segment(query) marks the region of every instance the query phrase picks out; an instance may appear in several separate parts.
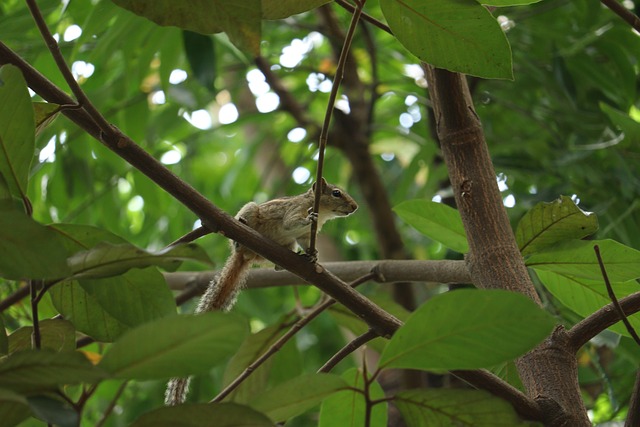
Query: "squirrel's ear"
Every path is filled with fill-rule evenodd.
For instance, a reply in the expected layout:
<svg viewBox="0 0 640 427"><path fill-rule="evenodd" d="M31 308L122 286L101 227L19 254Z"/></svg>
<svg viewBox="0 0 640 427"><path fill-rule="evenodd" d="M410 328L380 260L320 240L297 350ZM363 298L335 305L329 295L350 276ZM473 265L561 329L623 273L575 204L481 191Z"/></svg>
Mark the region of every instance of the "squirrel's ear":
<svg viewBox="0 0 640 427"><path fill-rule="evenodd" d="M320 183L321 181L322 189L323 189L328 185L325 179L323 178L322 177ZM314 182L312 188L314 192L316 191L317 185L318 182Z"/></svg>

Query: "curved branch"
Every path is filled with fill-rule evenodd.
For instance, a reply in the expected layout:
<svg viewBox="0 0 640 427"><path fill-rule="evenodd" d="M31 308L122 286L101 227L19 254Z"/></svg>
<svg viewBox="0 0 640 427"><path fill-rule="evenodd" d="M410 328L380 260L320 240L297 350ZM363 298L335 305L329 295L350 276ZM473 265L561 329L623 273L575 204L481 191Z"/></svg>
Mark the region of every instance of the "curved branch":
<svg viewBox="0 0 640 427"><path fill-rule="evenodd" d="M615 308L613 302L603 307L588 317L579 322L570 329L567 333L570 342L575 353L593 337L609 327L620 321L619 315ZM617 301L627 316L640 312L640 291Z"/></svg>
<svg viewBox="0 0 640 427"><path fill-rule="evenodd" d="M304 280L314 284L358 315L382 336L391 336L402 324L398 319L386 312L323 268L300 257L289 250L265 238L214 205L201 194L155 159L115 126L105 130L99 128L92 116L83 109L69 109L62 111L65 115L92 136L144 174L198 216L209 230L221 233L247 247L269 260L296 274ZM45 100L59 104L74 104L73 100L38 71L32 67L0 41L0 64L10 63L20 68L29 86Z"/></svg>

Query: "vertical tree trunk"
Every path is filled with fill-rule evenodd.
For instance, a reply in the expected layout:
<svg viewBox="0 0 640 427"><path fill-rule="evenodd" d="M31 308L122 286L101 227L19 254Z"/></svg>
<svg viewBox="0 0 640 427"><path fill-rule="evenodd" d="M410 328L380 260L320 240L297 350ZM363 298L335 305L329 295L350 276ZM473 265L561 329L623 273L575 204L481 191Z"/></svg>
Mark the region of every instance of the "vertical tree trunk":
<svg viewBox="0 0 640 427"><path fill-rule="evenodd" d="M436 119L437 130L455 198L466 231L470 249L466 259L474 285L484 289L504 289L524 294L540 305L539 299L517 246L496 181L496 176L485 141L480 121L474 110L465 75L426 66L428 83ZM566 339L566 332L559 326L548 339L534 350L517 361L517 367L528 394L546 408L547 418L544 424L552 426L590 426L579 391L576 360Z"/></svg>

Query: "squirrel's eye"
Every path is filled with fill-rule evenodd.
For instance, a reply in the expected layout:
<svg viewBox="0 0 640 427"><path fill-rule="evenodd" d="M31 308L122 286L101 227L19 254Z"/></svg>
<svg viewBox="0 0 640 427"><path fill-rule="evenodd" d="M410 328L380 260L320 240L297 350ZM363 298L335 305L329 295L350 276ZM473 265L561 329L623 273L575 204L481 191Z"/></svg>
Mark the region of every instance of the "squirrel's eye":
<svg viewBox="0 0 640 427"><path fill-rule="evenodd" d="M337 197L341 197L341 191L336 189L332 191L332 196Z"/></svg>

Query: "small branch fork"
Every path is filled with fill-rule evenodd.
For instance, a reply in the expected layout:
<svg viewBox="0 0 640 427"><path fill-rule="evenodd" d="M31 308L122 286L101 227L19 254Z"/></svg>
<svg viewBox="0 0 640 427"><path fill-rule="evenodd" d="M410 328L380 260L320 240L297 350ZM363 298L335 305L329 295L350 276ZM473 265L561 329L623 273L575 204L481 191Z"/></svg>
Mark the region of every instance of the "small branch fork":
<svg viewBox="0 0 640 427"><path fill-rule="evenodd" d="M328 137L331 119L340 84L344 75L348 55L361 14L366 0L356 0L356 5L343 45L338 62L333 84L331 90L323 123L321 128L319 140L319 153L316 180L319 186L322 181L323 175L324 158ZM308 250L308 255L315 255L315 251L318 225L315 221L311 223L310 238L310 242ZM320 197L322 193L322 188L316 188L314 201L313 212L317 215L320 209Z"/></svg>

